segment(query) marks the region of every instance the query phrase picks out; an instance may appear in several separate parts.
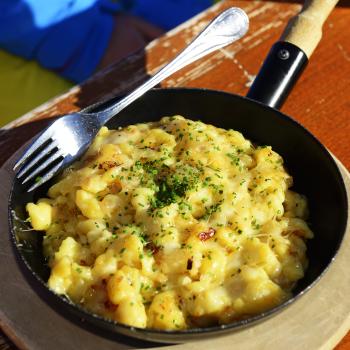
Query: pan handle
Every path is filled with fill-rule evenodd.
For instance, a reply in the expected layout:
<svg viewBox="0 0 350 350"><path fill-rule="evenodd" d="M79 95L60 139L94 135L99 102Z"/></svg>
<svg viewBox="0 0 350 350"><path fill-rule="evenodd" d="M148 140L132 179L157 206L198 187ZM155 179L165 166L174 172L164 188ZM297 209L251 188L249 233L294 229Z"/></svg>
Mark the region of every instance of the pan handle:
<svg viewBox="0 0 350 350"><path fill-rule="evenodd" d="M288 24L279 41L273 45L250 89L247 95L248 98L261 102L273 108L280 109L306 66L311 55L321 39L322 35L322 27L325 21L339 0L306 0L302 9L299 14L291 19Z"/></svg>

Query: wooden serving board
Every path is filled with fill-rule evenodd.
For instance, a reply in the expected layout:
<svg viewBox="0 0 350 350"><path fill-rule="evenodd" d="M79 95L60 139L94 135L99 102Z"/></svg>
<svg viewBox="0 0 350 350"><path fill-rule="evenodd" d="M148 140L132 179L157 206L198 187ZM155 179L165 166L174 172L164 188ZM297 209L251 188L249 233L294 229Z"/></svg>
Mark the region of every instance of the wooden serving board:
<svg viewBox="0 0 350 350"><path fill-rule="evenodd" d="M1 283L0 296L0 326L20 349L51 350L68 350L125 349L142 348L194 350L203 345L206 350L227 349L233 348L258 350L269 349L280 349L283 343L283 348L290 350L332 349L343 338L350 328L350 275L348 271L350 263L350 223L339 252L327 272L315 286L297 301L280 313L257 325L231 334L199 342L167 346L132 339L122 336L98 333L81 322L73 322L64 317L44 301L42 297L35 292L25 278L15 257L9 238L9 233L7 225L7 202L13 175L11 169L15 155L4 164L0 171L0 219L2 224L0 228L0 279ZM338 163L350 198L350 175L342 164Z"/></svg>

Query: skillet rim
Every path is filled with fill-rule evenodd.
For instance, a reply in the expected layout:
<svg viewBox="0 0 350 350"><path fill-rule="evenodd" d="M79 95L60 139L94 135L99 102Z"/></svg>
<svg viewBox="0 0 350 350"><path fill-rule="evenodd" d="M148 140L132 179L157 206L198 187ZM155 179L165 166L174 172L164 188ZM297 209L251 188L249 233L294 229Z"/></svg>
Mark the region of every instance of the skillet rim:
<svg viewBox="0 0 350 350"><path fill-rule="evenodd" d="M344 181L339 169L334 158L323 144L307 129L298 121L285 114L279 110L252 99L225 91L203 88L174 87L176 88L158 88L152 89L145 94L160 93L190 93L194 92L199 93L224 95L228 97L259 105L259 108L267 109L299 128L307 138L311 138L323 154L327 158L340 181L342 195L345 205L343 209L345 213L345 219L342 225L341 236L335 248L335 252L320 274L309 284L303 289L281 304L275 307L246 319L241 320L218 326L198 328L193 328L176 331L163 330L133 327L107 319L101 316L87 311L77 304L49 289L41 277L33 270L24 256L17 242L15 228L14 218L12 214L13 210L11 206L16 182L13 176L8 201L8 222L11 243L15 254L26 267L39 285L54 298L68 308L74 314L80 313L82 317L90 323L97 324L103 329L113 333L121 334L148 341L175 343L198 340L199 336L203 338L208 338L213 336L235 331L251 326L278 313L296 301L318 283L318 282L325 274L337 256L345 235L347 224L348 198ZM120 95L111 99L95 103L81 110L86 114L104 105L108 105ZM56 312L60 313L63 311L57 311L55 305L48 304ZM23 270L20 271L26 279L28 279ZM35 289L36 294L41 298Z"/></svg>

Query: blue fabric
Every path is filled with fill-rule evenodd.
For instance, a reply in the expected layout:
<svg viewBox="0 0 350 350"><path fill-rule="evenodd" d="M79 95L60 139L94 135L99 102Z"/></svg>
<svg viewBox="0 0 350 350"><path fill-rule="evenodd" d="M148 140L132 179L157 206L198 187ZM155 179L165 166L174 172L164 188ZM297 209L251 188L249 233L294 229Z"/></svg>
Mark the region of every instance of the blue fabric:
<svg viewBox="0 0 350 350"><path fill-rule="evenodd" d="M44 67L55 71L65 77L76 82L81 82L90 76L96 68L106 49L114 26L114 15L119 11L125 11L143 18L147 21L168 30L211 5L211 0L81 0L0 0L0 47L9 52L28 59L36 60Z"/></svg>
<svg viewBox="0 0 350 350"><path fill-rule="evenodd" d="M170 30L213 4L213 0L134 0L130 12L166 30Z"/></svg>

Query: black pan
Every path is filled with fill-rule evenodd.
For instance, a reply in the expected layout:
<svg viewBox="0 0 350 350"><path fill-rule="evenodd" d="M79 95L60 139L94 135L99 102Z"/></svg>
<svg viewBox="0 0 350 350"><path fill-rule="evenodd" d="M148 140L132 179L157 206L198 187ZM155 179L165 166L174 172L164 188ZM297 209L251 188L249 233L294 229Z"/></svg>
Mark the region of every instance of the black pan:
<svg viewBox="0 0 350 350"><path fill-rule="evenodd" d="M287 169L294 179L293 190L306 195L309 201L310 216L309 221L316 238L308 242L309 266L304 277L296 286L293 297L278 307L248 319L221 326L180 331L163 331L139 329L119 324L88 313L79 307L72 304L65 298L50 291L45 284L49 275L42 253L42 238L40 233L26 230L26 220L25 204L44 196L50 184L28 195L18 181L14 180L9 200L9 222L11 238L18 261L26 278L41 297L59 312L76 323L83 319L97 329L102 329L105 334L118 333L133 337L161 342L180 342L209 337L250 326L273 315L282 310L301 296L315 284L325 272L337 253L344 235L347 221L347 199L345 186L338 168L329 152L314 136L298 123L278 110L307 62L306 54L299 48L287 42L278 42L273 47L250 91L247 98L223 92L203 89L154 89L132 104L107 125L111 128L132 124L159 120L162 116L180 114L188 118L205 122L224 128L232 128L242 132L244 136L259 145L269 145L284 158ZM88 110L96 110L106 107L103 103Z"/></svg>

